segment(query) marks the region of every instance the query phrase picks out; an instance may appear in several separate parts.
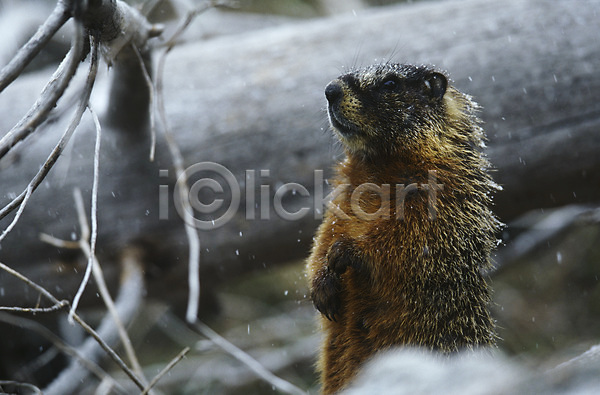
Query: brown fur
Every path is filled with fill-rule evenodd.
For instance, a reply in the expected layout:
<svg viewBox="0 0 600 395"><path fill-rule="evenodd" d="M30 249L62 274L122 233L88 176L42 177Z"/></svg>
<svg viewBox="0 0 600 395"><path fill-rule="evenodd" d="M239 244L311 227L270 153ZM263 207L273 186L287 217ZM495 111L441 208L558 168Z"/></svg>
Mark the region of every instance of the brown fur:
<svg viewBox="0 0 600 395"><path fill-rule="evenodd" d="M319 230L307 266L313 302L322 315L321 322L325 335L319 362L324 395L336 393L348 384L362 364L376 352L397 345L418 346L446 353L495 344L494 326L488 310L490 292L481 271L489 266L489 254L497 242L495 235L500 224L488 208L491 194L496 187L487 172L489 164L480 152L484 136L473 113L477 106L465 95L448 85L445 76L427 67L385 64L374 66L345 75L331 82L326 89L331 125L345 147L346 159L338 165L333 185L341 192L334 198Z"/></svg>

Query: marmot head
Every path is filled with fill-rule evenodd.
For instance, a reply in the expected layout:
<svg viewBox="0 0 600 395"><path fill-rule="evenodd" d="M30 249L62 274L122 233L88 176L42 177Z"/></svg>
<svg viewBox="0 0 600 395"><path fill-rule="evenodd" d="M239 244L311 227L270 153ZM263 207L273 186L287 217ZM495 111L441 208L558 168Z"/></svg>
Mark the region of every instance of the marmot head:
<svg viewBox="0 0 600 395"><path fill-rule="evenodd" d="M469 98L448 85L448 79L444 74L429 67L387 63L372 66L343 75L329 83L324 91L327 99L330 123L349 153L367 157L405 153L446 146L450 139L457 143L476 144L481 146L481 130L476 125L476 119L472 113L476 106Z"/></svg>

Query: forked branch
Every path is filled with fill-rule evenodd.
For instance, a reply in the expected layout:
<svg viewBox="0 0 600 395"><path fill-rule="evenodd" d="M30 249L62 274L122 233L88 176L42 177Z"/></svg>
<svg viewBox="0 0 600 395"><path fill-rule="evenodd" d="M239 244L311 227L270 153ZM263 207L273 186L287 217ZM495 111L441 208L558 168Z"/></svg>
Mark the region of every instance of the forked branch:
<svg viewBox="0 0 600 395"><path fill-rule="evenodd" d="M59 0L54 10L44 23L40 26L36 32L25 45L23 45L9 63L0 70L0 93L20 75L23 70L47 43L58 30L71 16L70 7L72 1L64 0Z"/></svg>

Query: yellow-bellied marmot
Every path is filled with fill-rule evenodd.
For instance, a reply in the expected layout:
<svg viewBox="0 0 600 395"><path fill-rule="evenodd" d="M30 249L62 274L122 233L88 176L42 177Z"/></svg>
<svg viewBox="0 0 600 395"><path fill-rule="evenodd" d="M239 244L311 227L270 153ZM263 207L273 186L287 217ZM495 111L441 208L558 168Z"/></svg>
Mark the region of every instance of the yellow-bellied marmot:
<svg viewBox="0 0 600 395"><path fill-rule="evenodd" d="M470 98L449 85L445 75L428 67L386 63L342 75L325 87L330 123L345 148L346 159L338 165L333 185L336 192L318 232L308 264L312 300L322 315L321 321L325 334L319 364L324 394L339 392L354 377L362 363L376 352L397 345L419 346L444 353L495 344L494 325L488 310L490 291L482 273L489 265L489 255L497 242L496 236L500 223L489 209L491 194L497 187L487 172L489 163L481 153L484 135L474 112L478 107Z"/></svg>

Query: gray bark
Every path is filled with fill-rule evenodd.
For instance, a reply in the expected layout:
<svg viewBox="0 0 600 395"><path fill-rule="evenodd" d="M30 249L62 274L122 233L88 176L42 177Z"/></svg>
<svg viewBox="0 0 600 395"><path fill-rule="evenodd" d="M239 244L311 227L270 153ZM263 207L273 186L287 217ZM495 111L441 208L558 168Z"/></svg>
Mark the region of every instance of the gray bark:
<svg viewBox="0 0 600 395"><path fill-rule="evenodd" d="M323 169L326 177L342 153L327 128L323 87L347 68L388 60L411 63L429 63L448 71L459 89L472 95L483 108L481 114L489 139L488 155L497 169L493 176L505 189L496 195L496 213L506 222L529 210L573 203L596 203L600 196L600 134L600 79L594 71L600 60L597 43L599 1L572 2L471 0L458 2L427 2L359 12L355 15L304 22L187 44L173 50L167 61L164 91L168 117L188 165L210 160L223 165L234 175L241 190L241 203L233 218L220 228L201 232L203 284L212 284L248 269L307 256L318 220L314 212L314 170ZM137 239L166 254L153 253L160 274L147 288L166 299L185 294L185 235L172 201L174 171L164 145L160 140L155 163L148 163L149 135L119 133L118 128L105 127L101 182L99 251L107 258ZM2 244L0 260L61 287L66 294L72 293L73 267L59 275L49 262L67 255L38 241L39 231L66 238L77 231L71 195L74 185L90 192L94 128L89 123L79 131L72 150L36 193L21 222ZM20 193L61 131L60 120L47 124L45 132L21 144L19 154L0 161L1 198L6 202L10 193ZM39 91L40 74L19 79L0 96L0 130L8 130ZM306 186L311 197L285 195L284 206L291 213L302 207L312 208L306 216L296 221L283 220L273 209L273 195L281 185L292 182ZM253 220L248 220L246 170L255 171ZM159 185L169 185L168 220L159 220ZM108 95L100 80L94 99L96 108L104 108ZM269 185L269 202L261 202L260 185ZM268 220L260 213L265 204L270 207ZM16 287L6 294L22 295ZM159 170L168 170L169 177L160 176ZM209 203L213 197L210 193L202 202Z"/></svg>

